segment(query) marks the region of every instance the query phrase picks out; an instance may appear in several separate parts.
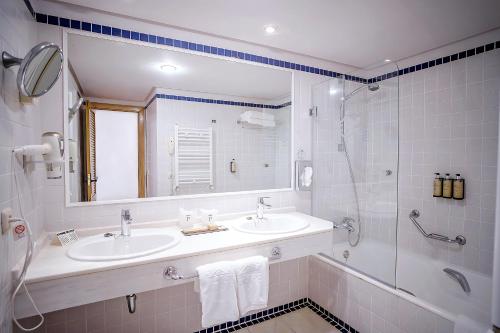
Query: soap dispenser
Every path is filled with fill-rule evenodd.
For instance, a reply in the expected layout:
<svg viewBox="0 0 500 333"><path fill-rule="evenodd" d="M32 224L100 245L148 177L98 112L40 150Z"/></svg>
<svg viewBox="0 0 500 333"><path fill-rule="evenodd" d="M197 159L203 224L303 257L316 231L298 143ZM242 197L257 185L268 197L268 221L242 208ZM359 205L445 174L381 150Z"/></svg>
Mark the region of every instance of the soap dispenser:
<svg viewBox="0 0 500 333"><path fill-rule="evenodd" d="M230 163L230 172L232 173L236 173L237 169L236 160L233 158Z"/></svg>
<svg viewBox="0 0 500 333"><path fill-rule="evenodd" d="M443 179L440 175L440 173L435 173L435 176L433 184L433 197L442 197L443 195Z"/></svg>
<svg viewBox="0 0 500 333"><path fill-rule="evenodd" d="M452 198L453 194L453 181L450 176L450 174L446 173L443 182L443 188L442 197L447 198Z"/></svg>
<svg viewBox="0 0 500 333"><path fill-rule="evenodd" d="M453 181L453 199L458 200L463 200L464 198L465 181L464 180L461 176L460 174L456 174L456 177Z"/></svg>

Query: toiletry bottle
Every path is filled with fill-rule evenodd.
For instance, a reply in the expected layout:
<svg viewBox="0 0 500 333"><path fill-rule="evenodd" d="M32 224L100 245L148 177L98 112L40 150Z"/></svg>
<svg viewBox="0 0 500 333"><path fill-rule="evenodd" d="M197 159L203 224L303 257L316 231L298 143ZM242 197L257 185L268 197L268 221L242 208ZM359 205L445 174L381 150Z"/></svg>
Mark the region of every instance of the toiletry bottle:
<svg viewBox="0 0 500 333"><path fill-rule="evenodd" d="M456 174L456 178L453 181L453 198L457 200L463 200L464 198L465 182L463 178L462 178L460 174Z"/></svg>
<svg viewBox="0 0 500 333"><path fill-rule="evenodd" d="M208 229L212 231L215 230L217 230L218 226L215 223L214 219L214 215L210 214L206 217L208 217Z"/></svg>
<svg viewBox="0 0 500 333"><path fill-rule="evenodd" d="M235 159L232 159L230 163L230 172L232 173L236 173L236 163Z"/></svg>
<svg viewBox="0 0 500 333"><path fill-rule="evenodd" d="M435 173L435 176L433 184L433 197L442 197L443 195L443 179L444 178L440 177L440 173Z"/></svg>
<svg viewBox="0 0 500 333"><path fill-rule="evenodd" d="M442 197L447 198L452 198L453 194L453 181L450 177L450 174L446 173L443 182L443 186Z"/></svg>

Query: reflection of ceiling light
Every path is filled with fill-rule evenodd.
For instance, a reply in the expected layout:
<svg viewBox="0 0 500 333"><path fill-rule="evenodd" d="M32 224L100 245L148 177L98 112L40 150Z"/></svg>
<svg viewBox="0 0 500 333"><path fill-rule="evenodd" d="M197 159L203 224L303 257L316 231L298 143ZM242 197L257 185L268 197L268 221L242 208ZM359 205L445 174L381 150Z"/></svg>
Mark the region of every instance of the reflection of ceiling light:
<svg viewBox="0 0 500 333"><path fill-rule="evenodd" d="M332 88L329 90L329 94L331 95L335 95L338 91L337 89Z"/></svg>
<svg viewBox="0 0 500 333"><path fill-rule="evenodd" d="M276 31L276 27L272 25L267 25L269 26L265 26L264 29L267 34L274 34Z"/></svg>
<svg viewBox="0 0 500 333"><path fill-rule="evenodd" d="M160 68L163 72L172 73L170 72L175 72L177 69L177 67L172 65L166 64L162 65L161 64Z"/></svg>
<svg viewBox="0 0 500 333"><path fill-rule="evenodd" d="M388 59L383 60L387 63L392 62L390 61L392 60Z"/></svg>

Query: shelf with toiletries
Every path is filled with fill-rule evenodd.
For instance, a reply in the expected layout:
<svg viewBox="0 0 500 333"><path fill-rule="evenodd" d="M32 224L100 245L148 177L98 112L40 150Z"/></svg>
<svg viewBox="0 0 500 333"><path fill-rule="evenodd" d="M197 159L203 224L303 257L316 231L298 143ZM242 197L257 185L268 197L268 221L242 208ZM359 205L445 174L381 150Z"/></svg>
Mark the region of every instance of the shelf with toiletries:
<svg viewBox="0 0 500 333"><path fill-rule="evenodd" d="M435 173L433 184L433 197L440 198L452 199L457 200L463 200L465 197L465 179L458 173L453 177L447 172L443 178L440 173Z"/></svg>

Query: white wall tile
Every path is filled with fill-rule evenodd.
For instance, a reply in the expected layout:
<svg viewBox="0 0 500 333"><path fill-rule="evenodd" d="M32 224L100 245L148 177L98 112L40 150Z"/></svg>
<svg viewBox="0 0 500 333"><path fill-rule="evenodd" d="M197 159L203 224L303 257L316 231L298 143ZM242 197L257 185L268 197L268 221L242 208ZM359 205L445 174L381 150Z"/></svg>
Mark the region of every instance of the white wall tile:
<svg viewBox="0 0 500 333"><path fill-rule="evenodd" d="M23 212L32 227L35 239L39 236L43 229L43 219L40 199L43 194L43 178L45 173L41 166L37 166L26 172L22 171L20 164L16 161L12 164L10 151L15 145L34 144L40 143L40 125L41 119L37 100L32 104L20 104L16 81L17 67L6 69L1 66L0 95L0 209L11 207L15 216L20 216L20 212L13 174L16 173L19 181ZM33 19L22 1L12 0L8 0L0 2L0 51L7 51L15 56L23 58L30 48L36 44L37 38L36 28ZM12 238L12 232L0 235L0 248L3 255L0 267L0 332L10 332L12 328L10 296L12 287L10 271L13 267L23 256L26 248L25 241L14 242Z"/></svg>

